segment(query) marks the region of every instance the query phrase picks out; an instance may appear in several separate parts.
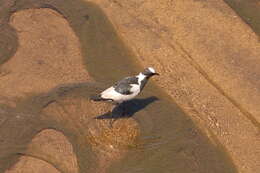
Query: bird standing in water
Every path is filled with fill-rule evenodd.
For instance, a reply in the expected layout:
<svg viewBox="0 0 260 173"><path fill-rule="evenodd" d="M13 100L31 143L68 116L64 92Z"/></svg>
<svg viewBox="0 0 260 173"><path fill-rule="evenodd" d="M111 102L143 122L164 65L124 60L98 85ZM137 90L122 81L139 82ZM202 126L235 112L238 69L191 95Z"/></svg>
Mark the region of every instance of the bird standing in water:
<svg viewBox="0 0 260 173"><path fill-rule="evenodd" d="M145 71L139 73L138 75L130 77L126 77L116 83L102 92L98 95L90 98L95 101L111 101L117 104L117 105L124 102L132 99L136 97L143 89L147 82L151 77L155 75L159 75L159 74L155 72L154 68L150 67L147 68L143 70Z"/></svg>

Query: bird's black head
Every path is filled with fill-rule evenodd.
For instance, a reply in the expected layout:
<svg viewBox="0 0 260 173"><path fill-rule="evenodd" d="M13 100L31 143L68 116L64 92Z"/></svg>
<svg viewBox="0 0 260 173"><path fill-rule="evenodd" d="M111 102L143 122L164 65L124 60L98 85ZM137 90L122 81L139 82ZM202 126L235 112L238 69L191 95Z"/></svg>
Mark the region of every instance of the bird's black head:
<svg viewBox="0 0 260 173"><path fill-rule="evenodd" d="M154 68L150 67L147 68L146 67L142 73L144 75L148 77L154 76L155 75L159 75L159 74L155 72Z"/></svg>

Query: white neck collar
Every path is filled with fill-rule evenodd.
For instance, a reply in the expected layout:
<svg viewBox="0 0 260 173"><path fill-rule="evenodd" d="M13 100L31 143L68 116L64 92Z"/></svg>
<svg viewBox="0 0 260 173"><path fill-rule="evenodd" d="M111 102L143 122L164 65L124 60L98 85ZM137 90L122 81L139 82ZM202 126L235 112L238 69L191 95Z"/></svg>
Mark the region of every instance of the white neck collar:
<svg viewBox="0 0 260 173"><path fill-rule="evenodd" d="M141 84L141 81L146 78L146 75L142 74L144 73L140 73L137 75L138 79L138 83Z"/></svg>

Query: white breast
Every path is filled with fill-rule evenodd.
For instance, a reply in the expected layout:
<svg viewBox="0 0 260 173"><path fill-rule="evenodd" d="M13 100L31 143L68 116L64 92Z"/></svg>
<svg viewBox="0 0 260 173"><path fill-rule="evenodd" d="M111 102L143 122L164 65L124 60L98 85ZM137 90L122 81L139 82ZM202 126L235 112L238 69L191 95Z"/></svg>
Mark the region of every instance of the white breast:
<svg viewBox="0 0 260 173"><path fill-rule="evenodd" d="M135 84L131 84L132 89L131 87L130 91L133 93L135 93L139 94L140 90L140 85Z"/></svg>
<svg viewBox="0 0 260 173"><path fill-rule="evenodd" d="M105 90L101 93L101 97L104 98L109 99L113 99L114 100L116 98L121 96L121 94L117 92L116 92L114 87L111 87Z"/></svg>
<svg viewBox="0 0 260 173"><path fill-rule="evenodd" d="M116 92L114 87L111 87L107 89L101 93L101 97L107 99L112 99L116 102L120 103L124 101L130 100L132 99L140 93L140 89L139 85L134 84L131 85L132 87L130 91L133 93L129 95L124 95L117 92Z"/></svg>

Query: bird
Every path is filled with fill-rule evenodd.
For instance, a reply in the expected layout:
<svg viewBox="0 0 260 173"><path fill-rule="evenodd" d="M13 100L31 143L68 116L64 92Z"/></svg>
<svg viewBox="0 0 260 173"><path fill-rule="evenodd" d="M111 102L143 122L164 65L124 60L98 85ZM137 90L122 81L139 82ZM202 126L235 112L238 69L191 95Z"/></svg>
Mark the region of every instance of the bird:
<svg viewBox="0 0 260 173"><path fill-rule="evenodd" d="M124 102L131 100L141 93L145 86L148 81L152 76L159 75L159 74L155 72L154 68L150 67L148 67L138 74L139 75L126 77L121 80L117 82L112 86L106 89L99 94L91 97L91 100L96 101L111 101L117 105L118 105Z"/></svg>

